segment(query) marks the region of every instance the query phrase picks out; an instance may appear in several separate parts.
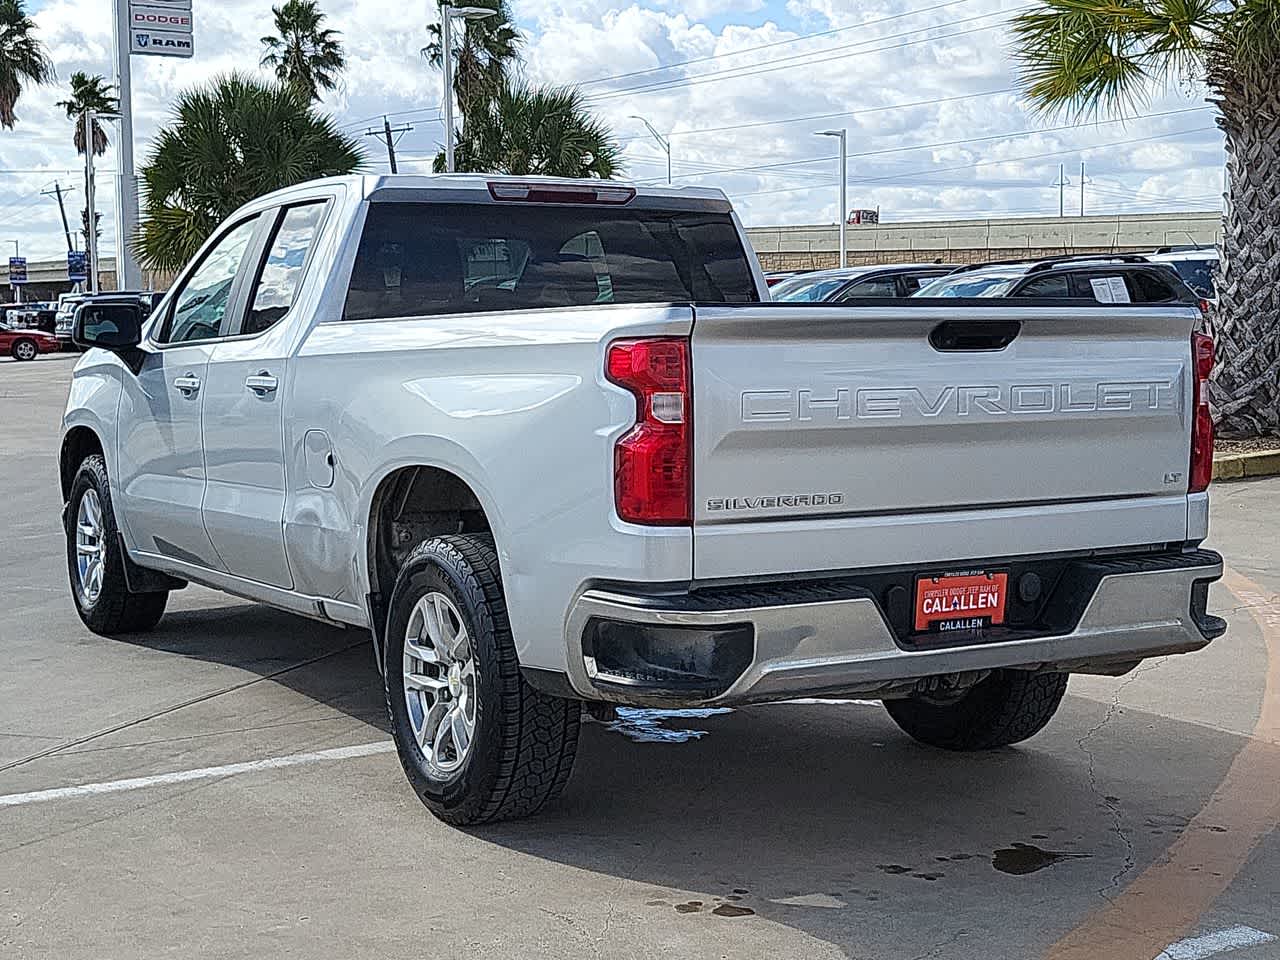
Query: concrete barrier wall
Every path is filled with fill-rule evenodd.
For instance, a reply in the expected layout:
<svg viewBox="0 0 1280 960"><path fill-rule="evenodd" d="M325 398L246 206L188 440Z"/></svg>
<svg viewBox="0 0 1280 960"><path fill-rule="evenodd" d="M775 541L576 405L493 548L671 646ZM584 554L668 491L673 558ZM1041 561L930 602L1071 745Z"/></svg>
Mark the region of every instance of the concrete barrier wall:
<svg viewBox="0 0 1280 960"><path fill-rule="evenodd" d="M1147 252L1164 245L1219 244L1222 234L1222 219L1219 213L1190 212L1153 215L972 220L947 220L848 226L847 231L848 261L852 264L934 261L961 263L1094 252ZM747 232L765 270L814 269L838 266L838 226L749 227Z"/></svg>

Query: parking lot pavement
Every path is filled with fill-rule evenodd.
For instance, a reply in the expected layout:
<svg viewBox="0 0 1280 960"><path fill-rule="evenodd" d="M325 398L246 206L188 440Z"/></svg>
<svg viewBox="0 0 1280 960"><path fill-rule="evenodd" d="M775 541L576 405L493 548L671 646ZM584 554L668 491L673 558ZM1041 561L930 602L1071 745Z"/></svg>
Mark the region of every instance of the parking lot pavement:
<svg viewBox="0 0 1280 960"><path fill-rule="evenodd" d="M1149 662L1123 679L1074 677L1062 712L1044 733L1022 747L967 757L928 750L904 738L874 703L787 703L700 716L634 715L585 727L575 774L562 802L535 820L461 832L434 821L411 793L389 748L378 677L363 633L333 629L194 587L175 595L165 622L150 636L112 641L90 635L77 620L67 592L56 473L57 428L72 364L56 359L0 367L0 957L11 958L289 957L700 958L1108 958L1207 957L1230 951L1242 960L1280 957L1280 582L1280 480L1216 487L1212 543L1229 558L1228 580L1213 589L1212 609L1230 619L1230 633L1200 654Z"/></svg>

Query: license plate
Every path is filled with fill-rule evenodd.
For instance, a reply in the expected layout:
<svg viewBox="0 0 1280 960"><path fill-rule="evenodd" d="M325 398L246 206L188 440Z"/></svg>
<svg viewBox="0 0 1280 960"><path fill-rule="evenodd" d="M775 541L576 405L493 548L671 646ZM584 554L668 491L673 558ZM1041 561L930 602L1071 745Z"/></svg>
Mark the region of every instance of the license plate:
<svg viewBox="0 0 1280 960"><path fill-rule="evenodd" d="M971 574L924 577L917 579L915 606L915 631L920 632L943 632L968 630L1002 624L1005 618L1008 573L975 572Z"/></svg>

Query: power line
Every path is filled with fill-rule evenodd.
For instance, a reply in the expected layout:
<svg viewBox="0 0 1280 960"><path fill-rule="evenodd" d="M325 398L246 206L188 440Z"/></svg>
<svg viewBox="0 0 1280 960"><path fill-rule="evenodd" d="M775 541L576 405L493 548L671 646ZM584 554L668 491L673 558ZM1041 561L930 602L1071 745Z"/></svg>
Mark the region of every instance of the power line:
<svg viewBox="0 0 1280 960"><path fill-rule="evenodd" d="M739 67L683 79L662 81L603 93L588 98L589 102L600 103L639 94L693 86L730 79L741 79L788 69L793 61L828 51L811 51L806 53L783 58L752 67ZM851 51L873 54L985 31L1001 27L1003 23L991 24L939 36L927 37L865 50L857 49L879 42L988 18L997 14L1010 13L1029 8L1029 4L1006 11L999 11L927 27L829 49L847 51L793 65L807 67L842 59L852 55Z"/></svg>
<svg viewBox="0 0 1280 960"><path fill-rule="evenodd" d="M1134 120L1153 119L1214 109L1210 105L1099 121L1091 121L1048 128L1039 128L966 139L903 146L849 154L849 159L871 157L918 150L1013 139L1020 137L1078 129L1109 124L1130 122ZM721 168L689 175L694 177L772 169L831 161L839 158L834 156L779 162L769 164Z"/></svg>
<svg viewBox="0 0 1280 960"><path fill-rule="evenodd" d="M601 77L581 82L577 85L583 87L670 70L685 66L718 60L730 57L837 34L856 29L861 29L965 3L972 0L949 0L947 2L878 19L757 45L717 54L694 58L625 73ZM824 51L818 50L809 53L819 53Z"/></svg>

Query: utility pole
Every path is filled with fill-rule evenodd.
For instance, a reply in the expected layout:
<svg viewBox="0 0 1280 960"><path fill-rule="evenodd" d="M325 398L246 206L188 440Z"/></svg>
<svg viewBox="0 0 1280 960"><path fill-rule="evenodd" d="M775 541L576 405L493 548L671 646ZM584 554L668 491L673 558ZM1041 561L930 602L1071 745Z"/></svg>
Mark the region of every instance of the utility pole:
<svg viewBox="0 0 1280 960"><path fill-rule="evenodd" d="M1085 194L1086 176L1085 172L1086 168L1085 161L1082 160L1080 166L1080 216L1085 217Z"/></svg>
<svg viewBox="0 0 1280 960"><path fill-rule="evenodd" d="M839 161L840 167L838 225L839 247L839 265L842 269L847 266L847 223L849 216L847 194L847 128L819 131L814 135L837 138L840 144Z"/></svg>
<svg viewBox="0 0 1280 960"><path fill-rule="evenodd" d="M1058 179L1051 185L1059 188L1059 218L1065 217L1065 187L1069 182L1065 176L1065 165L1060 162Z"/></svg>
<svg viewBox="0 0 1280 960"><path fill-rule="evenodd" d="M55 186L53 191L46 190L42 192L42 196L56 196L60 211L61 217L64 227L68 253L74 252L74 248L70 229L65 209L64 196L59 182L55 181ZM68 190L67 193L73 192Z"/></svg>
<svg viewBox="0 0 1280 960"><path fill-rule="evenodd" d="M465 21L482 19L496 15L497 9L482 7L455 7L450 0L443 0L440 5L443 76L443 106L445 133L445 173L455 173L454 108L453 19L464 20L463 28L465 32Z"/></svg>
<svg viewBox="0 0 1280 960"><path fill-rule="evenodd" d="M406 133L413 130L413 126L408 124L392 129L388 117L384 115L383 127L380 131L372 129L366 131L365 136L377 137L384 142L387 150L390 169L391 174L398 174L398 169L395 151L395 145L398 141L393 139L393 135Z"/></svg>
<svg viewBox="0 0 1280 960"><path fill-rule="evenodd" d="M135 168L132 111L130 15L128 0L114 0L114 31L116 66L115 78L117 88L120 129L117 147L116 214L116 290L138 289L142 287L142 275L132 251L132 241L137 232L139 219L138 188ZM97 282L97 267L95 258L92 269L95 293ZM96 234L96 227L91 221L90 232ZM91 149L92 139L86 139L86 146Z"/></svg>

